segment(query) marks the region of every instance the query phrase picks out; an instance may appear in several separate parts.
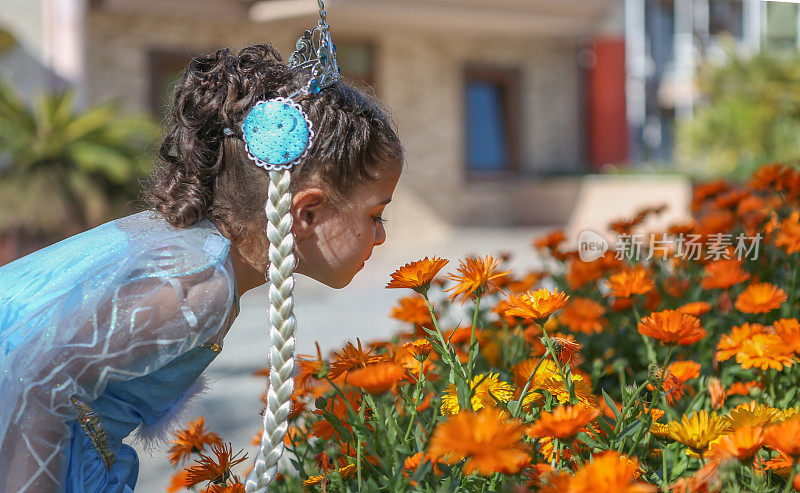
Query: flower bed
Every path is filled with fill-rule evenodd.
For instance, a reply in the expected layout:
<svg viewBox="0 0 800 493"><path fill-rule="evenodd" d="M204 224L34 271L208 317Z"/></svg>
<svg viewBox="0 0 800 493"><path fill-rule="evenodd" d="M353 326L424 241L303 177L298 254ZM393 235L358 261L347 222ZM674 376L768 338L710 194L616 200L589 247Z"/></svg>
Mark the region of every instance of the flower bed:
<svg viewBox="0 0 800 493"><path fill-rule="evenodd" d="M387 288L407 290L390 314L408 327L389 341L349 344L328 358L321 355L299 357L289 432L284 442L294 470L282 470L270 491L550 491L557 492L686 491L787 491L800 488L800 364L800 334L798 292L800 237L800 171L780 164L760 168L745 187L717 181L696 187L692 206L694 220L651 236L660 242L636 243L641 225L660 208L641 210L631 218L608 225L619 235L617 249L587 260L580 251L563 251L564 234L556 230L533 243L547 257L548 271L510 272L493 256L465 258L456 265L435 257L408 263L393 273ZM193 485L213 491L244 491L231 469L239 459L198 421L175 437L172 465L182 464L190 454L201 453L200 460L175 476L174 490ZM463 306L468 310L467 323L456 325Z"/></svg>

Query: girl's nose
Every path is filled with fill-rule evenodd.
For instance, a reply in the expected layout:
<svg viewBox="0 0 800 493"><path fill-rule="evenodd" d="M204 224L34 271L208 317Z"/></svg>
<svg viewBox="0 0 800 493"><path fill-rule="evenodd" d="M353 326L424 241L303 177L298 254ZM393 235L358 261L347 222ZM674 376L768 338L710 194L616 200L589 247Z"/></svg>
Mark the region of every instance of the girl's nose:
<svg viewBox="0 0 800 493"><path fill-rule="evenodd" d="M378 225L378 231L377 229L374 245L376 246L380 245L384 243L386 239L386 234L384 226L381 224Z"/></svg>

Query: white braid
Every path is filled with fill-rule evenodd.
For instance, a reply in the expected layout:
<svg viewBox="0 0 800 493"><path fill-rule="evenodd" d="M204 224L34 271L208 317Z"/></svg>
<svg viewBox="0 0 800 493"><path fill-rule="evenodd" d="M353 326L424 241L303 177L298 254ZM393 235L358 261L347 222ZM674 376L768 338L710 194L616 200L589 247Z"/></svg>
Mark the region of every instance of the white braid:
<svg viewBox="0 0 800 493"><path fill-rule="evenodd" d="M267 222L267 237L269 241L269 266L268 271L270 307L269 311L271 348L269 354L270 368L267 403L263 418L263 434L253 470L247 477L245 487L246 493L265 492L277 471L277 464L284 450L284 440L288 426L288 416L291 410L291 395L294 389L294 355L296 319L293 312L294 304L293 291L294 283L293 272L295 265L294 238L291 232L292 227L290 182L290 170L269 171L268 198L265 207Z"/></svg>

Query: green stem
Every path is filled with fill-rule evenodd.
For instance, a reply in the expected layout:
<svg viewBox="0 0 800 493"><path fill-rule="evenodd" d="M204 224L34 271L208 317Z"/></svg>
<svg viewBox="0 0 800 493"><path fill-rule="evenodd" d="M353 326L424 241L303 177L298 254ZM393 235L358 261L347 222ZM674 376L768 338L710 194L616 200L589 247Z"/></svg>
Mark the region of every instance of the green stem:
<svg viewBox="0 0 800 493"><path fill-rule="evenodd" d="M796 258L795 260L796 254L791 254L790 259L795 261L791 262L792 266L791 271L792 278L791 285L791 292L789 300L790 312L790 317L795 319L796 315L796 299L797 301L796 293L796 289L799 269L798 268Z"/></svg>
<svg viewBox="0 0 800 493"><path fill-rule="evenodd" d="M786 485L783 490L783 493L791 493L793 486L793 480L800 472L800 461L795 458L792 469L792 472L787 479Z"/></svg>
<svg viewBox="0 0 800 493"><path fill-rule="evenodd" d="M633 327L639 334L645 346L647 354L648 360L651 363L657 363L657 360L654 348L652 342L649 337L646 336L638 331L638 324L641 320L641 316L637 307L637 301L635 298L632 302L632 307L635 319Z"/></svg>
<svg viewBox="0 0 800 493"><path fill-rule="evenodd" d="M453 367L456 371L457 374L466 380L466 375L457 355L453 358L454 355L449 352L449 341L445 341L442 333L439 327L437 319L434 312L433 306L425 294L425 299L434 325L436 336L439 342L443 347L445 351L448 351L448 357L451 361Z"/></svg>
<svg viewBox="0 0 800 493"><path fill-rule="evenodd" d="M615 436L619 434L620 428L632 406L636 401L637 403L638 396L641 392L646 386L648 382L646 381L639 386L629 400L625 403L621 412L619 421L615 424L614 433L615 431Z"/></svg>
<svg viewBox="0 0 800 493"><path fill-rule="evenodd" d="M471 329L471 335L469 347L468 352L469 357L468 362L467 377L467 381L471 381L474 367L474 361L472 357L473 347L477 342L475 337L476 329L481 297L481 295L477 293L476 297L473 317Z"/></svg>
<svg viewBox="0 0 800 493"><path fill-rule="evenodd" d="M417 409L419 397L421 386L424 381L423 366L423 361L425 360L420 360L420 373L415 389L414 396L414 400L411 418L407 429L404 436L404 442L407 441L413 426L417 413Z"/></svg>
<svg viewBox="0 0 800 493"><path fill-rule="evenodd" d="M357 437L356 441L357 449L357 476L358 490L361 491L362 487L362 474L361 453L362 455L361 441ZM362 404L359 410L359 421L363 423L364 417L364 405Z"/></svg>
<svg viewBox="0 0 800 493"><path fill-rule="evenodd" d="M660 397L667 366L671 357L673 346L668 347L667 355L664 361L662 373L662 377L654 386L653 397L648 407L648 411L644 417L642 418L646 420L642 425L637 432L627 455L631 456L641 441L646 431L648 431L652 423L652 412Z"/></svg>
<svg viewBox="0 0 800 493"><path fill-rule="evenodd" d="M557 355L554 349L544 326L542 325L543 336L541 339L547 350L547 351L552 357L557 368L565 388L568 392L570 396L570 405L574 404L576 398L572 378L568 378L562 367Z"/></svg>
<svg viewBox="0 0 800 493"><path fill-rule="evenodd" d="M324 379L328 381L339 395L345 404L349 412L354 416L358 415L352 407L349 401L339 387L326 375ZM363 410L363 402L361 407ZM362 422L363 425L363 419Z"/></svg>
<svg viewBox="0 0 800 493"><path fill-rule="evenodd" d="M520 399L517 404L517 405L512 414L515 418L519 416L522 409L525 396L530 385L535 375L545 358L543 357L539 359L539 360L533 371L529 377L521 393Z"/></svg>
<svg viewBox="0 0 800 493"><path fill-rule="evenodd" d="M446 355L442 355L443 362L448 365L455 374L456 380L460 379L461 382L456 381L455 384L458 389L459 383L465 387L467 392L466 400L462 399L461 393L456 392L459 396L459 407L462 409L471 409L469 400L470 386L469 380L466 379L466 375L463 367L457 355L451 352L449 344L444 338L439 327L438 322L433 309L433 306L427 296L427 292L423 294L425 299L435 328L434 332L438 341Z"/></svg>

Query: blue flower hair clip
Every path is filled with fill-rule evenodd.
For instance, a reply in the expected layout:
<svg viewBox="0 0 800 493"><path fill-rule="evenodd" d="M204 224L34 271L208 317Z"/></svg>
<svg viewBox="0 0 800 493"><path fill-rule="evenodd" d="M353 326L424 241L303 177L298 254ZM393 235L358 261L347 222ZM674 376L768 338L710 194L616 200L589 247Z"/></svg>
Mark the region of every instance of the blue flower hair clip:
<svg viewBox="0 0 800 493"><path fill-rule="evenodd" d="M306 157L313 142L314 136L313 126L306 113L298 103L288 98L276 98L256 103L241 124L242 133L248 157L265 170L282 170L289 169Z"/></svg>
<svg viewBox="0 0 800 493"><path fill-rule="evenodd" d="M289 57L288 66L297 69L311 67L311 76L305 85L286 98L280 97L259 101L251 109L241 124L242 136L245 142L248 157L265 170L288 170L305 158L312 145L315 134L312 123L298 102L312 94L316 94L339 80L340 72L336 58L336 53L322 1L318 0L320 19L314 30L306 30L296 43L296 51ZM225 128L225 135L234 135L231 129Z"/></svg>

